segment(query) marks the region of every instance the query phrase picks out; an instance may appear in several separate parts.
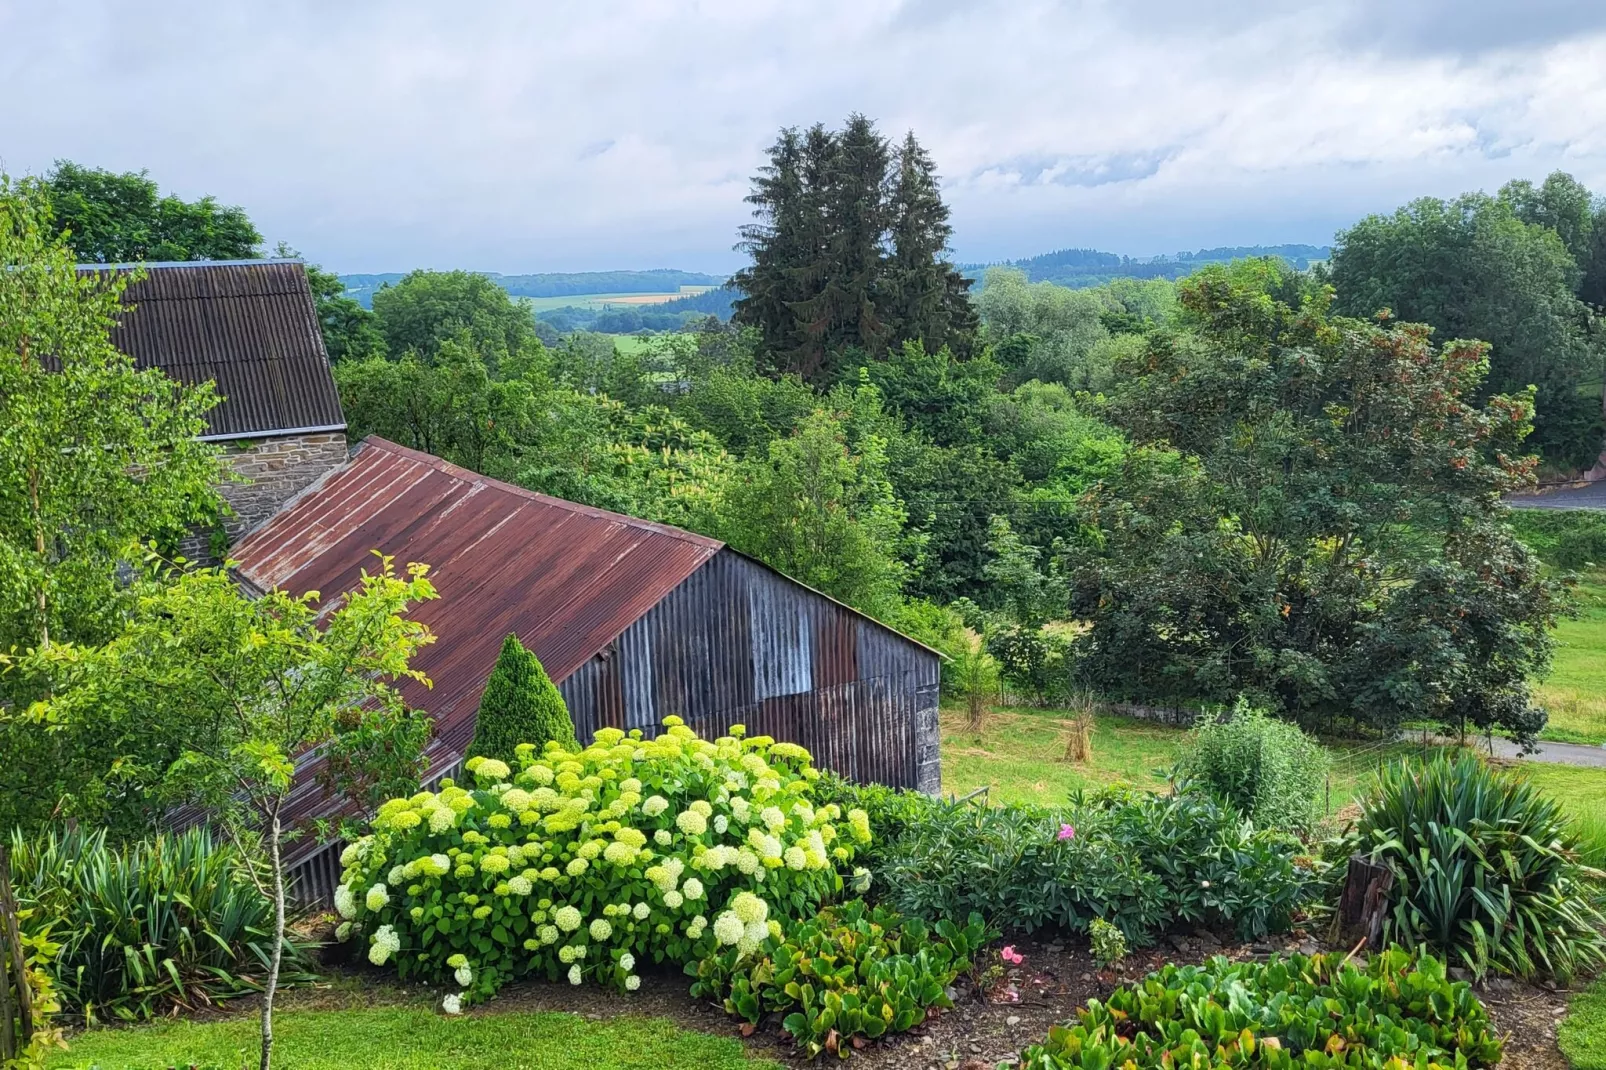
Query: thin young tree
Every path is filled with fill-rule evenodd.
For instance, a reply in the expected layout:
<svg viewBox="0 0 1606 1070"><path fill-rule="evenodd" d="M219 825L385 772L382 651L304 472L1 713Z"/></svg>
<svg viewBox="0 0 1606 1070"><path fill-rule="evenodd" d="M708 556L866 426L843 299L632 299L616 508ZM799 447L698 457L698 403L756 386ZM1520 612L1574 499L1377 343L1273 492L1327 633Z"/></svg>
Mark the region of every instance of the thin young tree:
<svg viewBox="0 0 1606 1070"><path fill-rule="evenodd" d="M197 726L183 755L167 769L162 787L169 800L201 805L241 850L266 860L247 874L274 907L273 945L261 1005L260 1070L269 1070L273 1045L272 1015L284 943L287 894L285 847L305 830L292 827L285 811L290 794L314 754L322 764L329 788L359 804L416 789L429 719L408 709L395 685L401 680L429 681L410 661L434 637L426 626L404 615L417 602L437 597L422 565L414 564L398 575L387 557L379 565L325 617L317 591L298 596L276 590L254 599L245 595L222 568L179 573L170 583L146 583L120 635L100 647L63 643L31 653L26 667L52 681L52 696L32 707L33 723L47 729L70 729L90 720L152 709Z"/></svg>

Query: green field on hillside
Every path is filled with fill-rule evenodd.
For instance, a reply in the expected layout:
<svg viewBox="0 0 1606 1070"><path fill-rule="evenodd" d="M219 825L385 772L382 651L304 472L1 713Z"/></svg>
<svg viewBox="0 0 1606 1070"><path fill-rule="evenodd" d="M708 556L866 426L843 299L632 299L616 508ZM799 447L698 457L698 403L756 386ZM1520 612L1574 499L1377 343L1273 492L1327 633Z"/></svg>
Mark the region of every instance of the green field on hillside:
<svg viewBox="0 0 1606 1070"><path fill-rule="evenodd" d="M1586 743L1606 743L1606 574L1594 573L1578 587L1580 617L1562 621L1555 633L1556 647L1552 671L1537 689L1539 698L1551 718L1543 737L1563 741Z"/></svg>
<svg viewBox="0 0 1606 1070"><path fill-rule="evenodd" d="M683 297L693 296L715 288L710 286L684 286L677 291L658 293L604 293L548 297L526 298L533 310L538 312L567 307L594 309L612 308L616 310L632 308L640 309L654 308L666 302Z"/></svg>

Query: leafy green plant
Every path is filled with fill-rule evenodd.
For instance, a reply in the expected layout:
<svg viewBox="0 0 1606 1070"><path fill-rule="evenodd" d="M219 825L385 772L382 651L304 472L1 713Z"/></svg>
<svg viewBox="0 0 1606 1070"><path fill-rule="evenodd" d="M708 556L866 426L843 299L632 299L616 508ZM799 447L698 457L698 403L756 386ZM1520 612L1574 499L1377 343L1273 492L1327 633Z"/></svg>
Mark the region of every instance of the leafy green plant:
<svg viewBox="0 0 1606 1070"><path fill-rule="evenodd" d="M932 920L977 912L999 924L1029 932L1046 926L1085 933L1094 918L1105 918L1135 944L1148 945L1159 931L1178 922L1230 925L1246 938L1284 929L1315 890L1314 875L1299 843L1287 834L1255 829L1215 798L1195 791L1167 797L1136 791L1111 790L1075 797L1064 811L1018 805L993 807L946 803L910 793L831 783L838 804L864 808L875 834L866 858L882 899L905 914Z"/></svg>
<svg viewBox="0 0 1606 1070"><path fill-rule="evenodd" d="M538 757L528 743L517 747L518 772L498 759L475 757L465 765L479 785L473 791L446 781L440 790L392 800L379 808L371 832L343 854L344 879L335 896L344 938L359 929L375 966L393 963L402 977L457 983L456 1001L484 998L510 979L535 974L580 984L585 977L631 991L639 985L638 961L689 963L727 945L749 953L770 936L781 919L808 916L844 886L837 867L853 860L853 842L869 842L867 815L851 810L839 835L840 807L812 801L816 772L806 749L763 736L747 738L741 725L714 741L702 740L673 716L656 740L605 728L590 746L573 752L552 741Z"/></svg>
<svg viewBox="0 0 1606 1070"><path fill-rule="evenodd" d="M573 723L562 697L534 653L525 648L516 635L510 633L505 639L497 660L488 678L476 717L475 730L467 755L494 757L504 761L512 761L518 744L529 742L539 754L550 739L569 749L578 749Z"/></svg>
<svg viewBox="0 0 1606 1070"><path fill-rule="evenodd" d="M1591 904L1584 885L1594 872L1576 862L1577 836L1557 803L1532 786L1469 755L1397 762L1381 771L1374 789L1361 799L1361 817L1342 845L1343 850L1365 852L1392 869L1395 879L1383 930L1384 938L1411 948L1428 948L1480 976L1492 971L1526 977L1550 975L1564 980L1606 961L1605 917Z"/></svg>
<svg viewBox="0 0 1606 1070"><path fill-rule="evenodd" d="M30 911L24 931L48 934L60 946L49 966L63 1009L89 1022L106 1016L126 1020L149 1018L175 1010L203 1007L261 991L272 948L273 906L242 876L240 855L232 846L214 842L205 830L197 829L119 846L108 845L104 832L52 831L28 838L14 832L11 851L18 896ZM285 964L280 983L304 983L314 979L304 945L290 937L285 945Z"/></svg>
<svg viewBox="0 0 1606 1070"><path fill-rule="evenodd" d="M1322 787L1331 762L1327 750L1293 724L1274 719L1241 698L1231 710L1207 714L1194 729L1176 770L1179 777L1207 787L1260 827L1307 833L1321 817Z"/></svg>
<svg viewBox="0 0 1606 1070"><path fill-rule="evenodd" d="M1045 1043L1025 1049L1019 1065L1025 1070L1103 1070L1110 1067L1149 1070L1185 1066L1200 1068L1366 1068L1370 1070L1403 1070L1407 1067L1490 1067L1500 1060L1502 1047L1484 1009L1466 982L1450 982L1444 963L1429 956L1415 957L1397 948L1375 954L1364 968L1326 955L1278 957L1264 963L1231 962L1220 956L1201 966L1166 965L1136 985L1119 987L1107 1001L1090 1000L1073 1025L1052 1027Z"/></svg>
<svg viewBox="0 0 1606 1070"><path fill-rule="evenodd" d="M692 994L721 1001L726 1011L756 1025L769 1013L784 1014L783 1027L812 1058L825 1050L847 1059L855 1037L874 1038L909 1029L925 1020L931 1007L952 1007L945 990L957 976L970 969L976 953L993 935L977 913L961 926L945 919L934 926L855 900L824 910L746 953L736 947L717 950L697 963Z"/></svg>
<svg viewBox="0 0 1606 1070"><path fill-rule="evenodd" d="M1090 922L1089 929L1091 948L1095 961L1100 968L1107 968L1123 960L1128 953L1128 946L1124 935L1118 927L1101 918L1095 918Z"/></svg>

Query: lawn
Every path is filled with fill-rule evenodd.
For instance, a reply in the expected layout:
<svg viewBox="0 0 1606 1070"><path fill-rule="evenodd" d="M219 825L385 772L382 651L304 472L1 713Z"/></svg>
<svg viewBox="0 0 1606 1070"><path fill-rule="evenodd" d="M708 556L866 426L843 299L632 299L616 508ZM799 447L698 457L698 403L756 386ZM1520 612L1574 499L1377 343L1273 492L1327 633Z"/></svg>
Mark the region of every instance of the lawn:
<svg viewBox="0 0 1606 1070"><path fill-rule="evenodd" d="M999 707L988 714L979 737L969 729L963 710L945 710L941 713L943 792L962 795L987 786L990 801L1059 804L1072 790L1122 782L1156 790L1166 788L1165 771L1173 764L1186 742L1185 732L1158 724L1112 715L1097 716L1090 763L1082 764L1064 761L1066 711ZM1528 762L1517 765L1525 776L1561 801L1570 810L1606 824L1606 769ZM1348 803L1382 762L1397 755L1421 752L1419 746L1406 742L1382 746L1340 741L1328 743L1334 755L1330 804L1334 810Z"/></svg>
<svg viewBox="0 0 1606 1070"><path fill-rule="evenodd" d="M566 1013L542 1012L483 1013L449 1018L421 1005L320 1010L287 1010L275 1015L275 1064L295 1070L480 1070L491 1066L499 1070L782 1070L772 1061L747 1058L739 1041L684 1030L664 1019L621 1017L597 1022ZM173 1021L133 1027L96 1029L73 1039L70 1050L52 1056L45 1065L56 1070L152 1070L174 1066L229 1070L241 1066L247 1053L255 1066L258 1022L254 1016L207 1022Z"/></svg>
<svg viewBox="0 0 1606 1070"><path fill-rule="evenodd" d="M1606 743L1606 574L1593 573L1577 589L1581 614L1577 619L1562 621L1555 631L1556 647L1552 671L1538 687L1538 696L1551 718L1542 738L1581 743Z"/></svg>
<svg viewBox="0 0 1606 1070"><path fill-rule="evenodd" d="M1063 760L1066 736L1065 711L1022 708L996 708L988 714L979 737L970 730L963 710L944 710L941 715L943 791L961 796L986 785L991 802L1060 803L1074 790L1123 782L1159 791L1166 787L1165 772L1176 762L1187 734L1175 728L1120 716L1098 715L1093 735L1091 761L1083 764ZM1408 744L1378 745L1335 743L1331 804L1335 809L1347 803L1382 758L1416 749Z"/></svg>
<svg viewBox="0 0 1606 1070"><path fill-rule="evenodd" d="M1558 1044L1575 1070L1606 1070L1606 979L1598 981L1589 989L1572 999L1568 1016L1560 1025Z"/></svg>

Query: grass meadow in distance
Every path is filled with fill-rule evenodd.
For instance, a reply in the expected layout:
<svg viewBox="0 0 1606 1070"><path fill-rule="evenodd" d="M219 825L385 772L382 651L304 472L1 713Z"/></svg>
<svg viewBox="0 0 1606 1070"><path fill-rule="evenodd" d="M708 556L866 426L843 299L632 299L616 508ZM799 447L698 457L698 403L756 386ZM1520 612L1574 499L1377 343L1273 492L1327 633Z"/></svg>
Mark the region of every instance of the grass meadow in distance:
<svg viewBox="0 0 1606 1070"><path fill-rule="evenodd" d="M685 286L676 291L668 291L657 293L605 293L525 298L535 312L548 311L559 308L570 307L593 309L611 307L617 309L650 307L683 297L693 296L715 288L710 286Z"/></svg>
<svg viewBox="0 0 1606 1070"><path fill-rule="evenodd" d="M490 1012L453 1018L416 1004L411 1006L357 1007L335 1010L286 1010L275 1015L275 1064L302 1070L479 1070L488 1066L503 1070L782 1070L775 1062L748 1058L738 1040L683 1030L668 1020L634 1017L591 1021L572 1014L552 1012ZM70 1039L71 1048L47 1058L47 1070L156 1070L172 1066L228 1070L256 1062L258 1019L252 1014L219 1021L179 1020L135 1027L96 1029Z"/></svg>
<svg viewBox="0 0 1606 1070"><path fill-rule="evenodd" d="M1580 617L1560 622L1555 632L1556 646L1551 674L1537 687L1538 697L1549 713L1550 721L1542 737L1561 741L1587 743L1606 743L1606 573L1595 572L1584 578L1577 589Z"/></svg>

